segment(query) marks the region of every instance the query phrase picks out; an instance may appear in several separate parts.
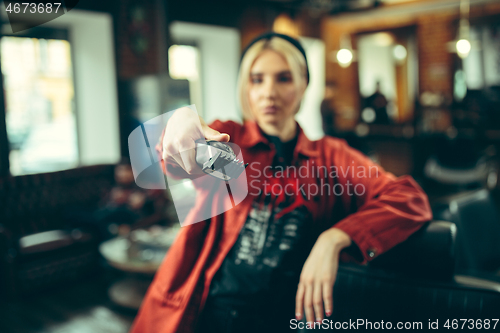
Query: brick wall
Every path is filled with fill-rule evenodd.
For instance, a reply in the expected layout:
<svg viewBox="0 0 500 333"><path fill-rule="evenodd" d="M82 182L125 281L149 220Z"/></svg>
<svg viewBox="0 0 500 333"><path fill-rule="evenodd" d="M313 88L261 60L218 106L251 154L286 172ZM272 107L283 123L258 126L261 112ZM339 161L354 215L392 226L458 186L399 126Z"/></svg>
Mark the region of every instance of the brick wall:
<svg viewBox="0 0 500 333"><path fill-rule="evenodd" d="M447 44L456 38L456 28L453 21L457 19L456 15L446 14L438 14L434 15L419 16L417 30L417 38L419 65L419 92L427 91L444 94L446 96L451 98L453 91L453 57L457 56L449 52Z"/></svg>

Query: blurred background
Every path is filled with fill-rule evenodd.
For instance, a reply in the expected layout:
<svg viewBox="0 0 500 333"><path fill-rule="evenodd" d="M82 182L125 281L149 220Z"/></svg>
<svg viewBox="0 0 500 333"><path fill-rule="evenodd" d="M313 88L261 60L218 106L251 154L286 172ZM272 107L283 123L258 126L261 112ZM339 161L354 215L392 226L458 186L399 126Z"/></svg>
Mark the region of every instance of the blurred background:
<svg viewBox="0 0 500 333"><path fill-rule="evenodd" d="M458 228L457 241L453 246L453 272L448 283L457 284L456 276L475 277L479 289L500 279L500 237L498 168L500 143L500 2L492 0L248 0L180 1L160 0L81 0L70 12L40 26L13 33L4 8L1 4L0 67L2 75L0 101L0 310L0 332L127 332L144 293L179 227L168 193L135 187L128 157L128 135L143 122L181 106L193 104L208 123L216 119L242 121L236 99L236 80L241 51L256 35L272 30L299 38L306 51L312 77L297 119L311 140L328 135L340 137L396 175L411 174L429 195L436 220L449 221ZM493 289L498 303L500 284Z"/></svg>

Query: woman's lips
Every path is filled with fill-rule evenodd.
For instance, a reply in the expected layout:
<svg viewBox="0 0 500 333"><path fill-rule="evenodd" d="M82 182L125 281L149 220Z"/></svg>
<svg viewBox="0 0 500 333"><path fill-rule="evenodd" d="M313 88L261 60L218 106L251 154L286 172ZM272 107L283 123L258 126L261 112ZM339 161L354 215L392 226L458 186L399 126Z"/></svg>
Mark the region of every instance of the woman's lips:
<svg viewBox="0 0 500 333"><path fill-rule="evenodd" d="M263 113L266 114L276 114L278 110L278 107L274 106L268 106L263 109Z"/></svg>

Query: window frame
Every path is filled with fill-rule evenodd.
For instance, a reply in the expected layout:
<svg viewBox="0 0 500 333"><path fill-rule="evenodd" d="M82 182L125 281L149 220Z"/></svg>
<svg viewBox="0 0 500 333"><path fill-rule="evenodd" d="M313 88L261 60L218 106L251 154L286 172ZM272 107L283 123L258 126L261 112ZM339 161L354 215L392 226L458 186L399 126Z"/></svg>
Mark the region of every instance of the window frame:
<svg viewBox="0 0 500 333"><path fill-rule="evenodd" d="M6 33L5 29L8 23L2 21L2 27L0 30L0 42L3 37L33 38L42 39L64 40L70 43L71 66L73 86L75 91L73 101L77 99L76 92L76 75L74 57L74 49L72 46L69 36L69 32L67 28L41 27L40 26L34 27L18 33ZM10 171L10 145L6 123L6 103L5 101L3 73L0 61L0 75L1 73L0 85L1 92L0 101L0 176L13 176ZM81 166L81 140L78 122L78 106L75 101L72 106L75 119L75 124L77 147L77 166ZM57 172L62 170L53 170ZM41 173L45 172L37 172Z"/></svg>

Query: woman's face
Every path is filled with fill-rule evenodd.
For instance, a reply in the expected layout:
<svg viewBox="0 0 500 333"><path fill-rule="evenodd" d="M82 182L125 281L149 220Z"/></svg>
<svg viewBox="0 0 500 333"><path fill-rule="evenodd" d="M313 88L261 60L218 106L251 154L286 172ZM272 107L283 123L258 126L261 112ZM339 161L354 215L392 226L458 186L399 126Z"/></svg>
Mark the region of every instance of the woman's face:
<svg viewBox="0 0 500 333"><path fill-rule="evenodd" d="M289 65L282 55L272 50L265 50L257 57L252 66L250 72L250 80L248 88L248 96L251 112L258 124L262 125L266 124L273 125L285 124L294 118L304 91L299 91L293 80Z"/></svg>

